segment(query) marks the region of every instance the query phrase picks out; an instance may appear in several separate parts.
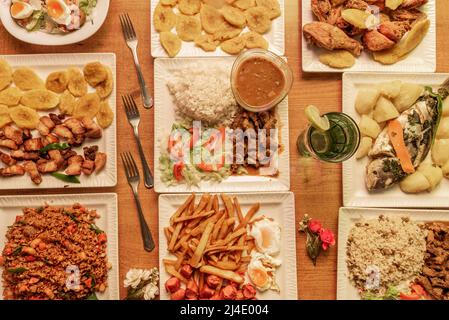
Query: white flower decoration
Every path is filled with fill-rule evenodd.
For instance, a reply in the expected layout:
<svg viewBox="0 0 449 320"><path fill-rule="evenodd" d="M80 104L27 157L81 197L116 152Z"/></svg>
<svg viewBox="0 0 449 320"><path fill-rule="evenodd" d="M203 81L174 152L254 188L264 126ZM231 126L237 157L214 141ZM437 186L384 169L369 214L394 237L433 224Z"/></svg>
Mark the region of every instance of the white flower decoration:
<svg viewBox="0 0 449 320"><path fill-rule="evenodd" d="M125 277L124 284L125 288L130 287L134 288L134 289L138 287L141 281L144 270L140 269L130 269L127 273Z"/></svg>
<svg viewBox="0 0 449 320"><path fill-rule="evenodd" d="M156 284L150 283L145 287L144 294L144 299L147 300L153 300L158 294L159 296L159 289Z"/></svg>

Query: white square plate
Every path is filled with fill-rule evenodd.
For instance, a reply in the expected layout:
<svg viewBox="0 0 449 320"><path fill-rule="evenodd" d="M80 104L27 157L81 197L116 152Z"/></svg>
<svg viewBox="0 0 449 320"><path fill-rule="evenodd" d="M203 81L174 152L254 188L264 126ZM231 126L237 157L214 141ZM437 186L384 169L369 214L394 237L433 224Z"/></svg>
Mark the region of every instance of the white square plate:
<svg viewBox="0 0 449 320"><path fill-rule="evenodd" d="M294 241L296 235L294 194L290 192L284 192L282 193L268 193L262 194L258 193L226 194L230 197L237 196L243 212L245 214L253 204L259 202L261 207L258 215L265 215L272 218L280 224L281 228L281 251L276 258L282 259L282 265L276 270L276 278L281 290L280 294L270 290L263 292L258 292L257 298L261 300L297 300L297 278L296 255L296 241ZM187 194L167 194L159 196L159 221L160 283L161 289L160 296L161 300L169 300L170 298L164 287L164 285L169 276L165 271L164 265L161 259L167 259L174 258L167 252L167 241L163 229L169 225L169 220L172 214L176 211L178 207L184 203L188 196ZM197 204L201 195L198 194L196 198Z"/></svg>
<svg viewBox="0 0 449 320"><path fill-rule="evenodd" d="M269 32L263 35L269 44L269 50L281 56L285 54L285 38L284 40L285 32L285 19L284 0L279 0L281 8L281 16L273 20L271 28ZM211 56L230 56L226 53L219 48L213 52L207 52L198 47L192 42L187 42L183 41L181 50L176 57L188 57ZM156 7L160 0L151 0L151 55L154 57L168 57L160 42L159 32L155 30L153 22L153 15ZM248 28L244 28L243 33L249 30ZM175 27L172 32L176 33ZM178 12L176 8L174 12Z"/></svg>
<svg viewBox="0 0 449 320"><path fill-rule="evenodd" d="M356 208L342 207L339 211L338 240L338 255L337 278L337 300L360 300L360 296L356 288L353 286L348 277L348 272L346 262L346 245L350 230L354 225L362 219L375 219L380 215L385 215L408 216L417 222L449 221L449 211L435 210L422 210L402 209L404 210L394 209Z"/></svg>
<svg viewBox="0 0 449 320"><path fill-rule="evenodd" d="M360 207L421 207L434 208L449 207L449 181L445 178L436 189L429 193L426 192L418 194L407 194L401 191L398 185L382 191L374 192L368 192L365 185L365 170L368 163L368 156L358 161L354 157L343 163L343 206ZM365 73L344 73L343 78L343 112L349 115L358 123L361 118L355 110L354 105L358 90L362 88L371 86L376 83L388 81L398 80L436 87L442 84L449 74L409 74L405 73L401 74ZM430 161L431 157L431 152L425 160Z"/></svg>
<svg viewBox="0 0 449 320"><path fill-rule="evenodd" d="M357 60L353 67L346 69L335 69L323 64L319 60L319 55L324 50L307 43L303 35L301 35L302 41L302 67L304 72L333 72L337 73L345 71L363 71L386 72L435 72L436 68L436 1L430 1L420 9L428 15L431 23L428 33L420 45L405 59L393 65L383 65L373 60L369 53L365 50ZM311 9L311 0L302 0L302 26L313 21L317 21Z"/></svg>
<svg viewBox="0 0 449 320"><path fill-rule="evenodd" d="M117 195L114 193L105 193L103 194L66 195L14 196L6 196L0 197L0 245L1 251L4 247L6 238L7 227L13 224L16 216L22 214L22 209L26 207L39 207L47 203L51 205L64 206L69 206L75 203L79 203L90 209L96 209L100 215L95 224L108 235L107 249L108 261L112 264L112 268L108 274L108 287L104 293L97 293L97 297L101 300L119 300L119 266L118 261L119 257L118 250L118 210ZM2 280L0 280L0 300L3 296L3 287Z"/></svg>
<svg viewBox="0 0 449 320"><path fill-rule="evenodd" d="M155 191L159 193L182 193L194 191L207 192L245 192L268 191L288 191L290 186L289 146L288 111L288 97L281 102L277 107L281 143L285 149L280 153L278 163L279 175L276 177L252 176L248 175L236 176L231 176L219 183L214 182L202 181L198 187L189 187L184 184L173 186L167 186L161 179L161 174L159 168L160 148L161 142L169 136L172 128L172 124L175 123L175 105L171 95L166 84L167 79L170 75L170 71L182 67L191 63L198 63L205 59L209 62L213 61L219 64L226 64L231 65L235 59L234 57L210 57L206 58L162 58L156 59L154 64L155 102L155 140L154 144L155 182Z"/></svg>
<svg viewBox="0 0 449 320"><path fill-rule="evenodd" d="M13 68L20 67L28 67L34 70L44 81L49 73L60 70L64 70L70 67L79 67L81 70L86 63L94 61L99 61L112 69L114 81L114 89L108 100L110 106L115 115L112 123L107 129L103 129L103 135L101 139L91 140L86 140L83 145L77 148L72 148L79 154L83 154L83 147L94 145L98 145L99 151L107 153L107 158L106 167L98 174L93 174L89 176L83 175L79 176L80 184L69 184L55 178L48 174L44 174L42 183L38 186L33 183L27 174L19 177L0 178L0 189L48 189L71 188L108 187L114 187L117 183L116 152L116 62L116 56L112 53L89 53L85 54L49 54L27 55L10 55L0 56L2 58L9 62ZM51 112L58 113L57 109L41 112L42 116ZM94 93L94 89L89 86L89 91ZM37 131L33 129L32 133L36 135Z"/></svg>

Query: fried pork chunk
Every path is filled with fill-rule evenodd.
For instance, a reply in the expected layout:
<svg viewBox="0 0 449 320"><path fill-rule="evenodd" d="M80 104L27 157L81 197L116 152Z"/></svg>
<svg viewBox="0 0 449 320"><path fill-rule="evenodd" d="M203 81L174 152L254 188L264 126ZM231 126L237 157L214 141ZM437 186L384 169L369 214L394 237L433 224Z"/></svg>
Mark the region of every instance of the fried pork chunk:
<svg viewBox="0 0 449 320"><path fill-rule="evenodd" d="M417 280L433 298L440 300L449 300L449 225L441 223L431 223L426 225L428 232L426 240L427 241L424 259L425 263L421 274L417 279Z"/></svg>

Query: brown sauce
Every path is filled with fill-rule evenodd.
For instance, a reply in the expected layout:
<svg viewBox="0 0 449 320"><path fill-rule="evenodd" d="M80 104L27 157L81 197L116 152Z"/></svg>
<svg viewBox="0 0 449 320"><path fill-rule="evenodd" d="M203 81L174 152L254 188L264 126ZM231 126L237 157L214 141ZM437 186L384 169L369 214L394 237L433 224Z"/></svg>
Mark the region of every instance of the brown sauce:
<svg viewBox="0 0 449 320"><path fill-rule="evenodd" d="M236 88L242 100L247 104L251 106L264 106L279 97L285 86L285 78L283 72L272 62L266 59L258 57L254 57L243 62L238 69L236 79Z"/></svg>

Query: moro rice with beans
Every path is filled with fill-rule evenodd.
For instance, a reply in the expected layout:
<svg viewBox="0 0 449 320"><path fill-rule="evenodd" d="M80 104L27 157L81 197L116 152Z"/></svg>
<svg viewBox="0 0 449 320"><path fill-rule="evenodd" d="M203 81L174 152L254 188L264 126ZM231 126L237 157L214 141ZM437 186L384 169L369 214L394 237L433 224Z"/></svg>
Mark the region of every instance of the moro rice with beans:
<svg viewBox="0 0 449 320"><path fill-rule="evenodd" d="M106 253L106 234L95 225L95 219L99 217L95 210L90 210L79 204L75 204L70 207L45 206L40 208L23 208L23 215L17 216L14 224L10 226L6 234L7 241L0 258L0 264L3 264L3 282L4 290L3 294L5 299L56 299L71 300L92 298L96 292L103 292L107 286L107 277L109 266Z"/></svg>
<svg viewBox="0 0 449 320"><path fill-rule="evenodd" d="M369 288L370 290L381 293L385 292L388 287L398 285L404 282L413 280L418 276L423 267L426 248L426 231L423 225L413 221L409 217L389 216L380 215L377 219L367 220L356 223L351 229L347 242L347 255L346 260L349 273L349 278L361 292L368 289L366 287L373 270L377 270L379 278L378 288Z"/></svg>

